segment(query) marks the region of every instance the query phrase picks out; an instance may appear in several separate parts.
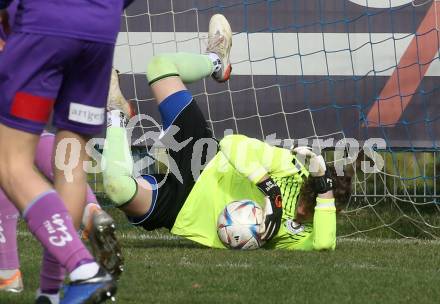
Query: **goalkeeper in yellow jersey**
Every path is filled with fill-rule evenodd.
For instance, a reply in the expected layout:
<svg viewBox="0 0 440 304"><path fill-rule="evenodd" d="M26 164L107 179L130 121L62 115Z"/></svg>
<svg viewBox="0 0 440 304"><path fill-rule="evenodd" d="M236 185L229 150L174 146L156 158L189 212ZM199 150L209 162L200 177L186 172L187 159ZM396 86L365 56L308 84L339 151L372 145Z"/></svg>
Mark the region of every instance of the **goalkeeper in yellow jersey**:
<svg viewBox="0 0 440 304"><path fill-rule="evenodd" d="M243 135L228 135L217 144L212 138L212 134L198 106L184 84L196 81L208 76L219 82L228 81L231 70L229 56L232 43L232 33L227 20L221 15L213 15L209 27L209 39L206 53L202 55L185 53L165 54L152 57L147 69L147 77L159 107L163 126L161 141L169 150L170 172L166 177L158 174L146 175L136 178L132 176L133 164L126 132L124 115L119 106L110 105L107 134L103 155L105 192L118 208L124 212L132 224L150 230L166 227L174 234L213 248L225 248L217 236L217 218L226 205L234 201L248 199L255 201L265 208L264 230L260 231L265 248L279 248L309 250L334 249L336 241L336 211L335 204L348 202L350 194L351 177L347 176L337 177L334 168L326 168L324 159L303 146L292 151L275 147ZM208 163L200 175L194 164ZM305 157L311 159L308 169L303 165Z"/></svg>

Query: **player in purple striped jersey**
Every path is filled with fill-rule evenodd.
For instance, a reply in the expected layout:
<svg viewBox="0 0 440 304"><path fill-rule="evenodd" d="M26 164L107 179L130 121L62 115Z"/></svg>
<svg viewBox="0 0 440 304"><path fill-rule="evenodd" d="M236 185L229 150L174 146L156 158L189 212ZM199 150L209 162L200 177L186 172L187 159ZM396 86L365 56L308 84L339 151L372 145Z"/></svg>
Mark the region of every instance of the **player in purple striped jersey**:
<svg viewBox="0 0 440 304"><path fill-rule="evenodd" d="M2 52L0 64L0 164L0 184L9 198L21 212L31 231L47 250L68 272L71 282L65 291L61 303L99 303L112 296L116 290L115 283L105 270L99 267L77 236L73 221L78 225L83 211L82 204L86 194L86 175L82 168L83 161L87 159L84 147L88 137L102 131L112 62L114 45L119 28L120 16L123 6L131 2L122 0L92 1L85 0L67 1L20 0L12 32ZM65 175L61 170L54 168L54 187L33 169L33 159L40 135L52 112L53 126L58 128L56 139L57 144L65 139L80 144L79 159L70 176ZM5 9L12 1L0 0L0 21L3 25L8 15ZM71 161L72 155L60 155L62 163ZM21 178L27 176L26 181Z"/></svg>

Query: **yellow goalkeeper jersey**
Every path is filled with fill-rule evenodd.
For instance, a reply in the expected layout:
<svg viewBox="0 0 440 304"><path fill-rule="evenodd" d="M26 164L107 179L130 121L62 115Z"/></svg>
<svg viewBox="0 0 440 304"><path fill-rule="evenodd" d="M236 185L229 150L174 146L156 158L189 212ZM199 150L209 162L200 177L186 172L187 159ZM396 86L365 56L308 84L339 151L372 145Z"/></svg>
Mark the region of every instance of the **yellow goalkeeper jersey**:
<svg viewBox="0 0 440 304"><path fill-rule="evenodd" d="M308 176L308 172L294 157L289 150L271 146L258 140L241 135L229 135L220 142L220 150L203 171L186 200L177 217L171 232L209 247L218 248L226 248L219 239L217 233L217 218L227 204L237 200L249 199L255 201L264 209L264 194L254 185L267 174L275 180L281 191L283 202L283 215L281 227L277 235L263 246L267 248L278 248L303 250L326 249L334 249L336 241L336 212L334 207L322 208L315 208L313 223L305 224L298 224L294 221L297 201L304 176Z"/></svg>

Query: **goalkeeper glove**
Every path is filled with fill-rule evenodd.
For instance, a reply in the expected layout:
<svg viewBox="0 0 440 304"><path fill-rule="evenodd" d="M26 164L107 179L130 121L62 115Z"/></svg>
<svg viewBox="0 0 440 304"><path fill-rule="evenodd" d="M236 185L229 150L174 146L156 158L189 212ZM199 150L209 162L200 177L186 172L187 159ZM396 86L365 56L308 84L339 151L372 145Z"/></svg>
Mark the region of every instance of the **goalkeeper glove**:
<svg viewBox="0 0 440 304"><path fill-rule="evenodd" d="M297 159L304 164L307 157L309 158L309 170L312 180L312 184L313 190L319 194L325 193L333 189L333 182L328 171L327 170L325 162L322 155L318 155L312 151L310 147L301 146L293 149Z"/></svg>
<svg viewBox="0 0 440 304"><path fill-rule="evenodd" d="M281 224L282 214L282 201L281 192L279 188L272 178L269 177L263 181L257 184L257 187L265 194L266 198L266 204L264 214L265 225L265 229L261 236L261 241L267 241L274 237L277 233L280 228Z"/></svg>

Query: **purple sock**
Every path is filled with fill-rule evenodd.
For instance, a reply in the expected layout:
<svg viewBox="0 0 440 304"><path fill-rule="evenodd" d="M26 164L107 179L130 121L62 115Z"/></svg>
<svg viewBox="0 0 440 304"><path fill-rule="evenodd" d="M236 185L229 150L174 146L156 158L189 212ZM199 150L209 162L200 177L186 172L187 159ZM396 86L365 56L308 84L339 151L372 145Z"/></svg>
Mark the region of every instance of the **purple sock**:
<svg viewBox="0 0 440 304"><path fill-rule="evenodd" d="M52 255L46 250L44 250L42 266L40 274L40 289L42 293L50 294L54 294L58 293L59 289L60 289L65 277L65 273L64 269Z"/></svg>
<svg viewBox="0 0 440 304"><path fill-rule="evenodd" d="M54 177L52 163L52 155L54 150L55 140L55 135L50 133L44 132L41 136L36 150L35 163L38 169L52 182L53 182ZM87 187L87 192L86 203L97 203L97 199L89 185Z"/></svg>
<svg viewBox="0 0 440 304"><path fill-rule="evenodd" d="M77 266L95 261L81 241L73 225L71 218L60 197L55 191L49 191L41 195L32 202L23 213L25 219L30 230L43 246L70 274Z"/></svg>
<svg viewBox="0 0 440 304"><path fill-rule="evenodd" d="M43 255L43 260L40 275L40 291L47 294L57 294L65 278L65 270L51 254L45 249ZM37 147L35 161L36 165L39 169L49 180L53 181L52 156L54 147L55 137L53 134L47 133L42 133L39 143Z"/></svg>
<svg viewBox="0 0 440 304"><path fill-rule="evenodd" d="M65 270L49 252L45 249L44 253L42 267L40 274L40 290L47 294L56 294L59 290L65 278ZM51 181L53 181L52 155L54 150L55 140L55 135L53 134L44 132L41 136L36 151L35 164L42 173ZM87 203L97 203L96 197L88 185L87 188Z"/></svg>
<svg viewBox="0 0 440 304"><path fill-rule="evenodd" d="M0 269L16 269L20 268L17 247L17 237L16 232L19 213L15 207L4 194L4 193L0 191Z"/></svg>
<svg viewBox="0 0 440 304"><path fill-rule="evenodd" d="M54 149L55 141L55 135L48 133L43 133L40 138L39 142L36 149L35 159L35 163L38 169L53 183L54 176L52 164L52 157Z"/></svg>
<svg viewBox="0 0 440 304"><path fill-rule="evenodd" d="M90 203L94 203L98 204L98 202L95 195L89 186L87 186L87 193L86 200L86 204Z"/></svg>

